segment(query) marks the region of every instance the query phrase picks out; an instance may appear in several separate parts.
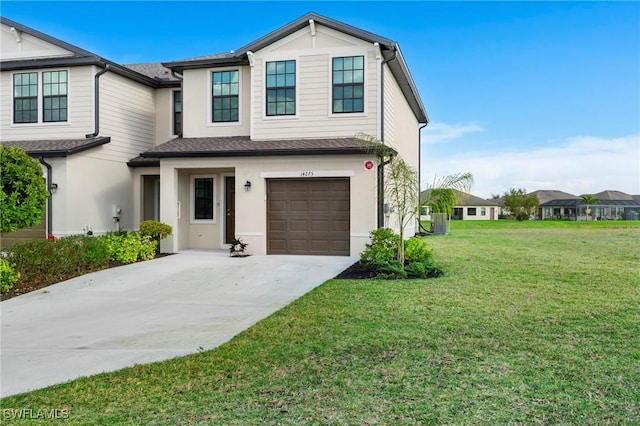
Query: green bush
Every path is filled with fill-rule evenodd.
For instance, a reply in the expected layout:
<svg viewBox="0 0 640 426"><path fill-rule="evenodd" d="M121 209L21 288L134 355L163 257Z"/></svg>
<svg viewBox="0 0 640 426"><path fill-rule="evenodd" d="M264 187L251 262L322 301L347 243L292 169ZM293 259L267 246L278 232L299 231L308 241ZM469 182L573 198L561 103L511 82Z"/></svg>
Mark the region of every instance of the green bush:
<svg viewBox="0 0 640 426"><path fill-rule="evenodd" d="M397 259L398 248L400 236L387 228L382 228L371 231L371 242L365 245L365 249L361 255L360 261L365 265L373 268L380 269L387 266L392 262Z"/></svg>
<svg viewBox="0 0 640 426"><path fill-rule="evenodd" d="M157 242L148 235L143 235L138 232L121 232L119 233L108 234L103 237L107 241L110 258L113 261L121 262L126 264L133 263L139 260L149 260L155 257Z"/></svg>
<svg viewBox="0 0 640 426"><path fill-rule="evenodd" d="M54 240L38 240L15 244L11 249L10 254L12 263L21 275L21 279L29 281L39 280L50 283L67 279L92 271L108 267L109 255L107 243L100 238L79 235L75 235Z"/></svg>
<svg viewBox="0 0 640 426"><path fill-rule="evenodd" d="M20 273L14 270L11 265L9 261L3 257L0 257L0 293L4 293L12 289L14 285L18 280L20 276Z"/></svg>
<svg viewBox="0 0 640 426"><path fill-rule="evenodd" d="M23 150L14 146L0 146L0 204L0 232L10 232L35 225L40 222L45 212L46 202L49 195L42 174L42 169L38 161L32 158Z"/></svg>
<svg viewBox="0 0 640 426"><path fill-rule="evenodd" d="M404 247L405 263L419 262L421 263L428 264L432 263L433 255L433 251L429 249L426 242L423 238L414 236L410 238L404 242Z"/></svg>
<svg viewBox="0 0 640 426"><path fill-rule="evenodd" d="M172 233L172 227L169 225L159 221L152 220L143 221L140 225L140 229L139 231L141 235L150 237L157 242L156 247L156 253L158 253L160 248L160 240L165 238Z"/></svg>
<svg viewBox="0 0 640 426"><path fill-rule="evenodd" d="M443 272L436 266L433 259L433 251L429 249L425 240L420 237L412 237L403 242L405 262L403 266L397 259L397 249L400 236L389 229L384 228L371 231L371 241L362 253L360 260L363 265L373 269L379 278L389 279L420 278L431 276L438 276Z"/></svg>

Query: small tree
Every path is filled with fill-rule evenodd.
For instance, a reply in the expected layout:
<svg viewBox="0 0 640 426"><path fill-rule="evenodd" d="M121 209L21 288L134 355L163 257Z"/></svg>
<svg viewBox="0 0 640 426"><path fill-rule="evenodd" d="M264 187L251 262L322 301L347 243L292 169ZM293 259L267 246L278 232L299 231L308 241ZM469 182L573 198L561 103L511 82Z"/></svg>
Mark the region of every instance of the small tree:
<svg viewBox="0 0 640 426"><path fill-rule="evenodd" d="M511 187L510 191L504 194L504 205L518 221L528 220L531 215L535 214L539 206L539 200L535 194L527 194L524 188L515 189Z"/></svg>
<svg viewBox="0 0 640 426"><path fill-rule="evenodd" d="M599 202L599 199L593 195L589 194L583 194L580 196L581 200L586 204L585 214L589 217L591 213L590 205L594 204Z"/></svg>
<svg viewBox="0 0 640 426"><path fill-rule="evenodd" d="M399 232L400 237L398 245L398 260L400 264L404 264L404 252L403 248L404 234L404 230L414 218L418 215L419 205L419 191L416 171L401 158L396 157L387 167L385 183L385 197L389 204L394 210L398 216Z"/></svg>
<svg viewBox="0 0 640 426"><path fill-rule="evenodd" d="M17 147L10 147L0 146L0 232L12 232L27 227L34 226L40 222L46 209L46 201L49 195L40 164L32 158L23 150Z"/></svg>
<svg viewBox="0 0 640 426"><path fill-rule="evenodd" d="M449 222L455 206L463 201L461 198L464 193L468 193L473 182L473 174L468 172L445 176L439 179L435 176L432 184L424 191L425 197L422 201L422 205L427 205L430 209L431 213L442 213L446 214L446 221Z"/></svg>

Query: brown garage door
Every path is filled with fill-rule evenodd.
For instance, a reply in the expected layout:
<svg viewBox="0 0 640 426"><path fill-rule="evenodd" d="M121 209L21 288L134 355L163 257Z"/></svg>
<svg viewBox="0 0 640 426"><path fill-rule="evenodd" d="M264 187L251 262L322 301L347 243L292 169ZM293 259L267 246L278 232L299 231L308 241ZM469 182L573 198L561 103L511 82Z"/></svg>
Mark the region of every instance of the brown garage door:
<svg viewBox="0 0 640 426"><path fill-rule="evenodd" d="M267 179L267 254L334 255L350 255L350 185L349 178L312 178L308 179Z"/></svg>

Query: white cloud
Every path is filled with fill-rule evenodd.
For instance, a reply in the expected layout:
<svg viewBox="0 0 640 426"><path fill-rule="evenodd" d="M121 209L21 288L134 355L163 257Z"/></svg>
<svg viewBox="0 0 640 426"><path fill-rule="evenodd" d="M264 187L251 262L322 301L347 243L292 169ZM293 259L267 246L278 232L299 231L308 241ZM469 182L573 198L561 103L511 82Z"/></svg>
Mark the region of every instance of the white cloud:
<svg viewBox="0 0 640 426"><path fill-rule="evenodd" d="M422 143L429 144L437 143L453 139L457 139L468 133L482 132L486 129L475 123L457 124L450 124L439 122L441 123L430 123L422 132Z"/></svg>
<svg viewBox="0 0 640 426"><path fill-rule="evenodd" d="M618 190L631 194L640 194L640 134L616 138L604 138L588 136L573 137L562 141L554 141L552 146L535 146L528 149L519 147L517 151L502 150L458 152L446 157L436 157L426 154L428 147L423 147L423 154L432 160L422 166L423 185L433 176L434 172L440 177L460 172L472 172L475 180L472 190L472 194L483 197L489 197L493 194L501 194L512 187L519 188L523 187L530 191L541 189L555 189L578 195L585 193L595 193L605 190Z"/></svg>

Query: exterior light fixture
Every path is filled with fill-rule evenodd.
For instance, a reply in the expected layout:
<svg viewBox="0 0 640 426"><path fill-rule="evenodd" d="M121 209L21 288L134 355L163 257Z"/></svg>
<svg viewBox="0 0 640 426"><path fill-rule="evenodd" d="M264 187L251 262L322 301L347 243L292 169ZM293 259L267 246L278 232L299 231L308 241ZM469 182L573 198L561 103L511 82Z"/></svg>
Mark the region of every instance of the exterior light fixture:
<svg viewBox="0 0 640 426"><path fill-rule="evenodd" d="M245 191L247 191L247 192L251 190L251 185L252 185L250 181L247 180L245 184L244 185Z"/></svg>
<svg viewBox="0 0 640 426"><path fill-rule="evenodd" d="M56 183L52 183L49 185L49 189L52 194L56 192L58 188L58 184Z"/></svg>

